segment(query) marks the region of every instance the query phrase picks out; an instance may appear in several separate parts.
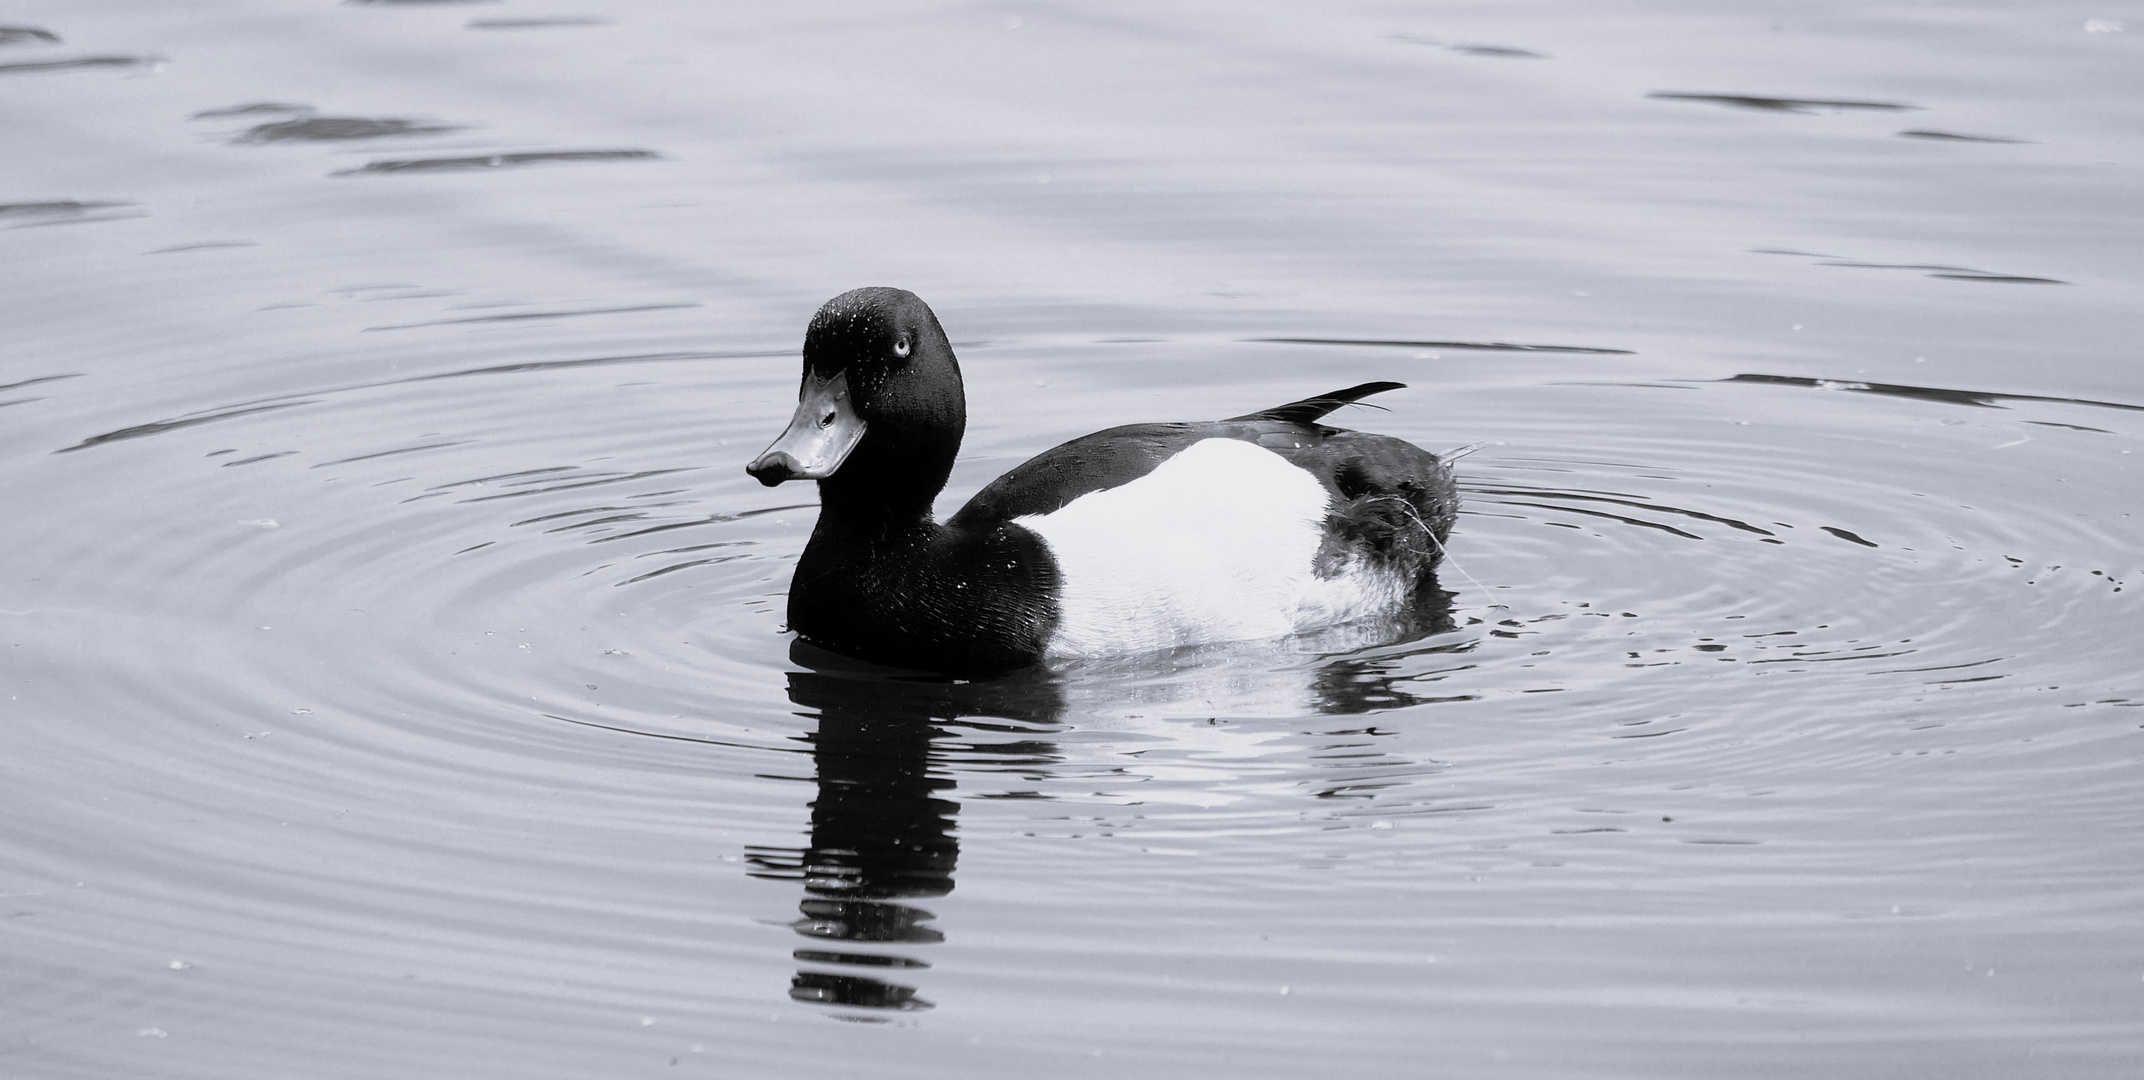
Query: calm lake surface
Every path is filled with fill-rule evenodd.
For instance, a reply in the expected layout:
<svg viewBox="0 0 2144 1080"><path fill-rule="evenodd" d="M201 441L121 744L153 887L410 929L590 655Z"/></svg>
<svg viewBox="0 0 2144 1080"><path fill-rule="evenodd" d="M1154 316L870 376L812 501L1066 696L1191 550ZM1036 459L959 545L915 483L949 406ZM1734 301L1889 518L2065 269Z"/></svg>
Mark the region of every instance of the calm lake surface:
<svg viewBox="0 0 2144 1080"><path fill-rule="evenodd" d="M2144 1054L2144 6L2052 0L1326 4L439 2L24 0L0 20L0 954L0 1075L29 1078L1036 1077L2133 1077ZM1398 643L1353 633L1099 662L980 684L891 679L790 649L783 594L816 512L809 487L762 488L741 470L789 416L804 322L827 297L873 283L911 288L935 306L965 364L972 426L942 511L1044 447L1114 423L1228 416L1372 378L1411 384L1336 421L1444 450L1466 444L1448 627Z"/></svg>

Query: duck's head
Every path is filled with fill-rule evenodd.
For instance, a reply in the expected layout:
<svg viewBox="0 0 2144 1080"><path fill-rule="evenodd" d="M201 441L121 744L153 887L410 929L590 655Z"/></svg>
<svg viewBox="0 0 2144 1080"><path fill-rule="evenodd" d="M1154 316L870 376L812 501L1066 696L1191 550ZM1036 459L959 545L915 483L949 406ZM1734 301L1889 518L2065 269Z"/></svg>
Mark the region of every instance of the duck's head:
<svg viewBox="0 0 2144 1080"><path fill-rule="evenodd" d="M944 486L966 425L964 391L957 360L936 316L920 298L904 290L876 287L853 290L825 303L810 322L803 347L803 373L798 407L786 430L746 470L769 487L791 479L839 480L838 487L892 491L928 486L924 504Z"/></svg>

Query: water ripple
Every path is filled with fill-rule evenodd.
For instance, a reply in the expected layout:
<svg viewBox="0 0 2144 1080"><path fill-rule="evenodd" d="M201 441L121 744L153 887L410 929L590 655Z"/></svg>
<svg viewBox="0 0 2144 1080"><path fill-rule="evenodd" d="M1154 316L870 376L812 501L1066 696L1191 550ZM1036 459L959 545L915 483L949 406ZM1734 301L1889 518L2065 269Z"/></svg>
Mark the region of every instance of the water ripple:
<svg viewBox="0 0 2144 1080"><path fill-rule="evenodd" d="M494 170L539 165L659 160L661 156L653 151L638 149L530 151L470 156L376 160L352 169L340 170L332 174L336 176L430 172Z"/></svg>

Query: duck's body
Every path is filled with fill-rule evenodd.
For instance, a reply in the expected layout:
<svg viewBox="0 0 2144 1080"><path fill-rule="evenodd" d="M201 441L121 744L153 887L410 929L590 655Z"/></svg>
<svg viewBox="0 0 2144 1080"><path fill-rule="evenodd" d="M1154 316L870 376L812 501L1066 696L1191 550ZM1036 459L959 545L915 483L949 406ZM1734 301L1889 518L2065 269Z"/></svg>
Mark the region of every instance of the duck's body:
<svg viewBox="0 0 2144 1080"><path fill-rule="evenodd" d="M749 470L767 484L807 477L820 480L822 513L791 582L789 626L810 642L864 659L963 675L1009 670L1042 660L1271 637L1403 610L1427 599L1458 502L1448 464L1402 440L1326 427L1316 421L1342 404L1400 385L1374 382L1230 420L1124 426L1082 437L1045 452L988 485L943 524L932 520L930 506L950 472L966 417L958 365L934 315L917 297L895 289L863 289L839 296L819 311L806 335L804 389L791 427Z"/></svg>

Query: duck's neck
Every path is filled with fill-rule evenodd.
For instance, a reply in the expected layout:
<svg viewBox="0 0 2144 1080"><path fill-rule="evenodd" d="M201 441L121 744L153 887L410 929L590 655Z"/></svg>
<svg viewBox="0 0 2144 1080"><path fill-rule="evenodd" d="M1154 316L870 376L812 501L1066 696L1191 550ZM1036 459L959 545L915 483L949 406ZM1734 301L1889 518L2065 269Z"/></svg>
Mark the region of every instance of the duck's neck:
<svg viewBox="0 0 2144 1080"><path fill-rule="evenodd" d="M935 447L904 447L908 452L885 452L892 448L862 445L834 476L819 480L821 510L815 536L837 537L846 542L874 543L880 539L935 529L932 503L947 481L958 446L958 435L947 445Z"/></svg>
<svg viewBox="0 0 2144 1080"><path fill-rule="evenodd" d="M820 481L820 513L813 540L837 538L852 543L874 544L881 539L916 532L926 532L935 527L932 511L932 494L914 493L896 494L891 498L887 492L854 489L847 485L838 485L831 478Z"/></svg>

